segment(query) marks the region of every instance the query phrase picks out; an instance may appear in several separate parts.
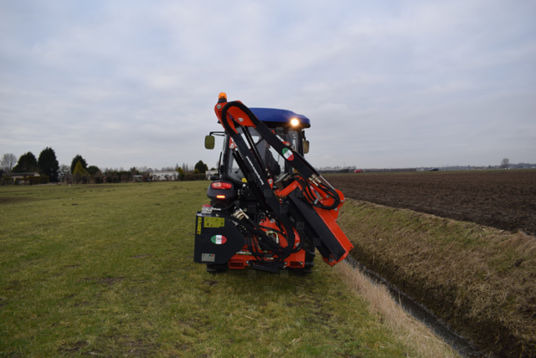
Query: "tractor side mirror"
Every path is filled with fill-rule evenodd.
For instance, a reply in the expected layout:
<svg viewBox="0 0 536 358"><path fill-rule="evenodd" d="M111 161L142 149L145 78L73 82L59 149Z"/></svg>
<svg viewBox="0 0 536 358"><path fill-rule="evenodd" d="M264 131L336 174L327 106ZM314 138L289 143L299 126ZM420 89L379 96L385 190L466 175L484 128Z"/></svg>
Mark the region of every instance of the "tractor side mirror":
<svg viewBox="0 0 536 358"><path fill-rule="evenodd" d="M303 153L306 154L310 151L309 150L310 144L308 140L303 140L303 144L302 142L303 148Z"/></svg>
<svg viewBox="0 0 536 358"><path fill-rule="evenodd" d="M211 135L207 135L206 137L205 135L205 143L204 141L205 148L210 150L214 149L215 145L215 137Z"/></svg>

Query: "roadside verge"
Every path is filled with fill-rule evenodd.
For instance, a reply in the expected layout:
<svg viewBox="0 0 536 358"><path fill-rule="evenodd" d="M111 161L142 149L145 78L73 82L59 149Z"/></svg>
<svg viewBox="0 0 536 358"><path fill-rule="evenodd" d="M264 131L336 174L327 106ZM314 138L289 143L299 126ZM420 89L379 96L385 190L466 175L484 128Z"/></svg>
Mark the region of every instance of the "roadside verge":
<svg viewBox="0 0 536 358"><path fill-rule="evenodd" d="M339 219L339 224L354 243L355 247L351 254L358 261L372 269L431 310L461 334L471 339L483 350L507 357L536 357L536 238L520 232L512 233L468 222L462 222L415 212L407 209L399 209L348 199Z"/></svg>

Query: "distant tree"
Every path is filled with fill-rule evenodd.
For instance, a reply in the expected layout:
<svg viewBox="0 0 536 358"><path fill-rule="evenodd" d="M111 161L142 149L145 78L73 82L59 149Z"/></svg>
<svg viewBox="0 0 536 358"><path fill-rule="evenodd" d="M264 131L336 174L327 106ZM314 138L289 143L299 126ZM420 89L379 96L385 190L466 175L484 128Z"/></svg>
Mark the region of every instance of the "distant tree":
<svg viewBox="0 0 536 358"><path fill-rule="evenodd" d="M67 164L63 164L59 166L58 175L58 180L63 182L67 182L71 180L71 173L70 166L66 165Z"/></svg>
<svg viewBox="0 0 536 358"><path fill-rule="evenodd" d="M96 166L92 165L87 168L87 171L90 176L90 181L93 183L99 184L104 182L104 176L100 169Z"/></svg>
<svg viewBox="0 0 536 358"><path fill-rule="evenodd" d="M83 168L86 169L87 169L87 165L88 166L86 161L81 155L77 154L72 160L71 165L71 173L74 174L74 169L76 165L77 162L80 161Z"/></svg>
<svg viewBox="0 0 536 358"><path fill-rule="evenodd" d="M32 152L28 152L24 154L19 158L19 159L16 166L12 168L14 172L33 172L38 171L38 167L36 158L35 157Z"/></svg>
<svg viewBox="0 0 536 358"><path fill-rule="evenodd" d="M88 170L83 167L82 162L81 160L77 161L74 167L74 169L72 173L74 182L77 183L87 183L89 175Z"/></svg>
<svg viewBox="0 0 536 358"><path fill-rule="evenodd" d="M186 173L185 172L183 168L177 166L176 170L178 173L179 180L183 180L185 176Z"/></svg>
<svg viewBox="0 0 536 358"><path fill-rule="evenodd" d="M16 156L12 153L5 153L2 158L0 167L6 171L6 172L10 172L13 168L17 161L17 160Z"/></svg>
<svg viewBox="0 0 536 358"><path fill-rule="evenodd" d="M133 177L133 176L132 172L124 170L120 170L122 171L119 171L120 181L123 183L132 181Z"/></svg>
<svg viewBox="0 0 536 358"><path fill-rule="evenodd" d="M194 169L196 171L199 173L204 173L208 170L208 166L201 160L195 164Z"/></svg>
<svg viewBox="0 0 536 358"><path fill-rule="evenodd" d="M101 170L96 166L92 165L87 168L87 172L92 176L93 176L97 175L101 173Z"/></svg>
<svg viewBox="0 0 536 358"><path fill-rule="evenodd" d="M119 177L116 170L112 169L105 169L103 176L104 182L108 183L112 183L119 182Z"/></svg>
<svg viewBox="0 0 536 358"><path fill-rule="evenodd" d="M509 160L508 158L504 158L501 163L500 167L503 168L508 168L509 166Z"/></svg>
<svg viewBox="0 0 536 358"><path fill-rule="evenodd" d="M153 169L145 166L142 166L136 169L140 172L138 173L149 173L153 172Z"/></svg>
<svg viewBox="0 0 536 358"><path fill-rule="evenodd" d="M56 157L54 150L50 147L46 147L40 154L38 160L38 167L41 174L48 176L51 182L58 182L58 176L59 164Z"/></svg>

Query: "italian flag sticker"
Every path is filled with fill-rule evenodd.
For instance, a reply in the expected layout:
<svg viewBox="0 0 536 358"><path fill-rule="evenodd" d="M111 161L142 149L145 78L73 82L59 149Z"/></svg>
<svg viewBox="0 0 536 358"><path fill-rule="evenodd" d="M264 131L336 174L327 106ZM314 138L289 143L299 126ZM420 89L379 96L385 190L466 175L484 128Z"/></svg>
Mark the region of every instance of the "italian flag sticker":
<svg viewBox="0 0 536 358"><path fill-rule="evenodd" d="M294 158L293 152L289 148L285 148L282 150L282 154L288 161L292 161Z"/></svg>
<svg viewBox="0 0 536 358"><path fill-rule="evenodd" d="M221 235L214 235L211 237L211 241L213 244L220 245L225 244L227 240L227 239L225 236Z"/></svg>

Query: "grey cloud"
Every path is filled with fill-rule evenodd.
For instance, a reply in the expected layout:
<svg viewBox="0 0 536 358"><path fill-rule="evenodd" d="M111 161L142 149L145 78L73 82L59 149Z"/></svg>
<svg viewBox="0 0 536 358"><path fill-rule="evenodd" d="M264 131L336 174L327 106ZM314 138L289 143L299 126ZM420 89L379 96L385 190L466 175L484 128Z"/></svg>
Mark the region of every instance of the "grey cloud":
<svg viewBox="0 0 536 358"><path fill-rule="evenodd" d="M203 134L218 127L212 110L217 93L223 90L248 105L287 108L311 117L313 126L307 133L312 142L311 159L314 165L354 164L365 167L466 164L467 159L476 164L494 163L508 155L512 161L533 161L536 150L533 96L536 84L535 4L530 1L516 1L516 6L502 1L481 1L360 3L344 1L328 5L322 1L276 2L239 1L223 5L218 2L102 2L80 3L63 2L45 3L22 2L1 4L0 31L0 150L21 154L29 150L39 152L46 144L54 147L62 162L68 162L77 152L85 155L91 163L105 167L139 165L156 167L201 159L212 164L218 159L216 153L202 151Z"/></svg>

